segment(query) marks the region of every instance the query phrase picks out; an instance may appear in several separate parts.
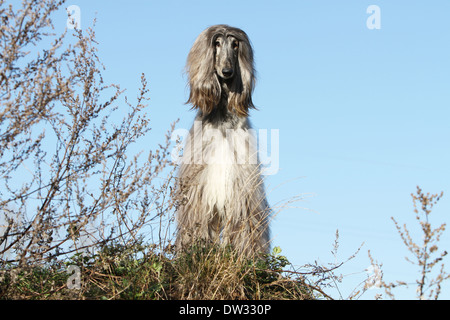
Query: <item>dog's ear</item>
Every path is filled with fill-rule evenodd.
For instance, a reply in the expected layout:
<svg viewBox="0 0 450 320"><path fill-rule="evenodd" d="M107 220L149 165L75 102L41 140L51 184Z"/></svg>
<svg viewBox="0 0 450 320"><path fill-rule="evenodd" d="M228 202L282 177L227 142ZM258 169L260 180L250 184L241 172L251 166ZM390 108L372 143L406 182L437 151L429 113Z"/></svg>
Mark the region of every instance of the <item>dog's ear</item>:
<svg viewBox="0 0 450 320"><path fill-rule="evenodd" d="M211 112L214 106L219 103L221 95L221 87L214 68L215 51L213 44L213 38L209 29L207 29L200 34L194 43L190 51L187 59L186 70L189 79L190 93L189 99L186 103L192 104L192 108L199 108L202 112L207 114Z"/></svg>
<svg viewBox="0 0 450 320"><path fill-rule="evenodd" d="M252 101L252 94L255 86L256 78L253 59L253 51L247 36L242 30L237 36L240 39L238 57L238 65L236 77L231 89L229 100L229 110L233 110L242 116L248 116L248 109L255 108L255 107Z"/></svg>

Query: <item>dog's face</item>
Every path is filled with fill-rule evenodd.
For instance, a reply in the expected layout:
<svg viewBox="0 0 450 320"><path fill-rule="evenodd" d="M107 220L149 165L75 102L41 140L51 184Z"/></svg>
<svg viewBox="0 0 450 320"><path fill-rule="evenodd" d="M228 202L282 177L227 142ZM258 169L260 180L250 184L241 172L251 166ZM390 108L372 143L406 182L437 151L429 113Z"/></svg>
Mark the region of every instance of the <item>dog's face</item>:
<svg viewBox="0 0 450 320"><path fill-rule="evenodd" d="M217 75L221 78L225 80L232 79L236 72L238 58L239 42L236 38L230 35L229 36L217 35L214 39L213 44L215 48L215 71Z"/></svg>
<svg viewBox="0 0 450 320"><path fill-rule="evenodd" d="M253 51L249 39L245 32L240 29L224 25L215 25L206 29L198 36L189 53L186 66L186 70L189 77L190 95L187 102L192 104L193 108L199 108L205 114L209 114L219 103L223 97L224 89L226 89L228 110L236 113L240 116L248 116L248 108L254 108L251 96L253 91L255 80L255 71L253 65Z"/></svg>

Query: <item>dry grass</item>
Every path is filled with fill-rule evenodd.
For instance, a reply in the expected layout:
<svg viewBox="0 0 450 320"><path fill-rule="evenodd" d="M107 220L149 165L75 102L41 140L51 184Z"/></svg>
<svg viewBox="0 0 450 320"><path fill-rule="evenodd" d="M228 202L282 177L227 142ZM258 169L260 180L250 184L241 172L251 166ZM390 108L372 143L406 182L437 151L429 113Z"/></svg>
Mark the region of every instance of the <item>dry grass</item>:
<svg viewBox="0 0 450 320"><path fill-rule="evenodd" d="M274 253L258 260L247 260L236 255L236 251L229 248L198 244L175 258L168 253L166 255L154 253L155 246L150 247L141 245L132 247L111 244L92 255L75 255L64 264L24 269L4 270L0 284L3 299L151 299L156 300L189 299L203 300L224 299L256 300L265 299L317 299L322 293L306 283L305 277L297 274L287 276L282 269L288 260ZM80 268L79 288L71 288L69 284L74 283L72 274L67 273L67 268L70 264Z"/></svg>

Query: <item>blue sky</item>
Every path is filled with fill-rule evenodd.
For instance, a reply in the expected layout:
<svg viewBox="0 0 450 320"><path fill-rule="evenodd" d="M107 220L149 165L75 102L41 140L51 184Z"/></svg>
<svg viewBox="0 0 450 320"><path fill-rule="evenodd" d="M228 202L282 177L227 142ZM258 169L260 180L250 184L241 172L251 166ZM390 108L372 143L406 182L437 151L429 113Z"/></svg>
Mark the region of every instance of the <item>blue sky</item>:
<svg viewBox="0 0 450 320"><path fill-rule="evenodd" d="M318 0L290 1L222 1L91 1L79 0L66 3L80 6L82 28L90 27L96 17L96 37L99 43L99 55L106 68L104 76L106 82L120 84L132 98L136 96L141 72L145 73L149 81L151 99L149 108L153 130L143 142L143 148L162 142L164 133L175 119L180 118L178 128L190 129L194 114L185 103L188 93L183 68L191 45L200 32L210 25L221 23L243 28L253 43L258 79L253 100L259 109L250 114L255 129L279 129L280 167L278 173L267 177L269 201L275 204L299 194L305 194L305 200L281 211L272 223L274 242L294 265L335 262L331 252L336 229L340 232L339 259L346 260L364 241L364 245L356 257L340 269L345 276L339 287L344 299L366 276L364 269L370 266L367 250L382 264L386 281L401 280L412 282L417 278L416 269L403 260L407 253L390 217L417 231L410 194L420 185L425 192L446 193L433 212L431 223L435 226L447 221L450 214L450 50L449 1L420 2L416 1L322 1ZM381 11L381 29L369 30L366 25L368 5L378 5ZM65 17L62 11L55 21L56 32L65 28ZM406 291L398 291L398 298L415 297L415 285ZM449 250L450 237L448 231L441 241L441 249ZM450 299L450 284L443 287L442 298ZM374 289L362 296L368 299L381 292ZM414 231L413 236L420 240L421 234Z"/></svg>

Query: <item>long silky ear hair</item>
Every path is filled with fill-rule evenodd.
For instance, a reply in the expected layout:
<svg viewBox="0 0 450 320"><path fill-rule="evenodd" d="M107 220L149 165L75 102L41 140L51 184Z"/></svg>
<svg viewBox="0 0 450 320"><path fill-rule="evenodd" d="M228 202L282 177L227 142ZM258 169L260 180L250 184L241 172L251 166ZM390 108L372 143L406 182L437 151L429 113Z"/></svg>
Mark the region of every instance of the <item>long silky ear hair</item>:
<svg viewBox="0 0 450 320"><path fill-rule="evenodd" d="M204 30L198 37L194 43L187 58L186 71L189 77L190 95L187 103L191 103L193 108L199 108L203 113L208 114L218 105L221 97L221 86L217 75L215 71L215 50L214 41L217 34L230 35L234 36L239 42L237 69L231 85L228 100L228 108L230 111L235 110L239 116L248 116L248 108L255 108L253 104L251 96L255 85L255 72L253 64L253 51L246 33L239 29L223 25L217 25Z"/></svg>
<svg viewBox="0 0 450 320"><path fill-rule="evenodd" d="M212 43L211 34L211 28L208 28L200 34L194 43L190 51L187 59L186 70L189 78L190 94L187 103L191 103L193 108L199 108L204 113L208 114L212 111L213 107L219 103L221 95L221 87L214 68L215 60L215 49Z"/></svg>
<svg viewBox="0 0 450 320"><path fill-rule="evenodd" d="M230 34L239 40L238 62L237 73L233 80L231 87L228 103L228 107L230 111L234 109L240 116L248 116L248 109L255 107L252 101L252 95L255 84L255 73L253 57L253 50L247 35L244 31L236 28L230 28Z"/></svg>

